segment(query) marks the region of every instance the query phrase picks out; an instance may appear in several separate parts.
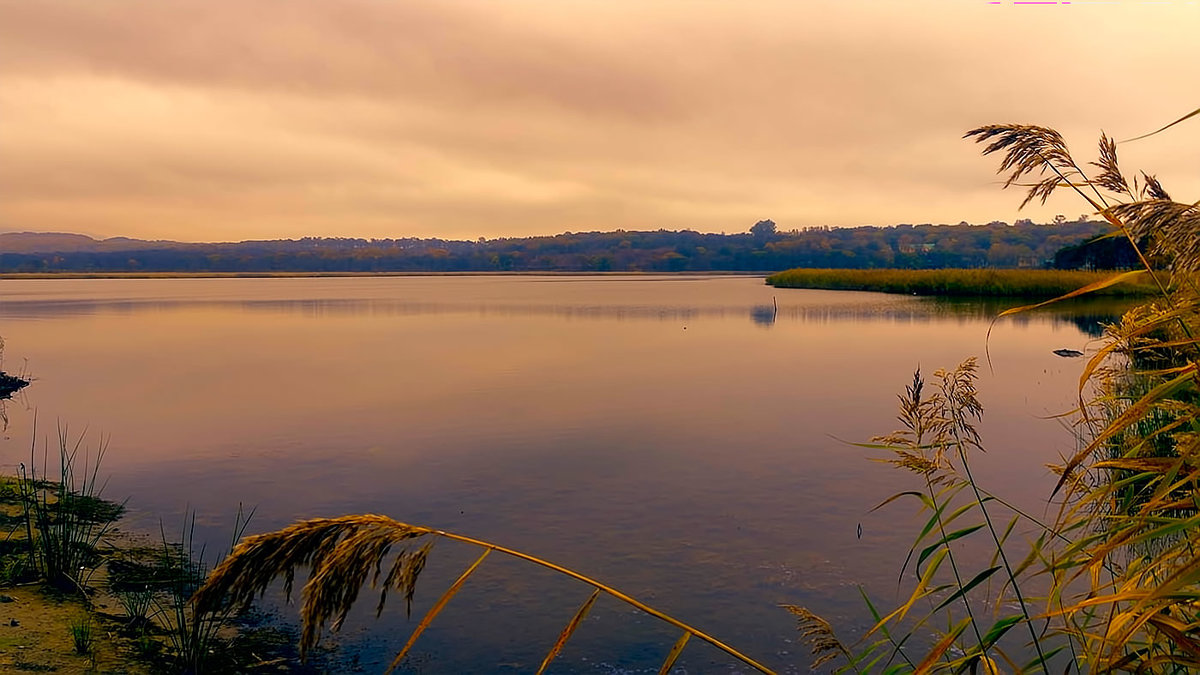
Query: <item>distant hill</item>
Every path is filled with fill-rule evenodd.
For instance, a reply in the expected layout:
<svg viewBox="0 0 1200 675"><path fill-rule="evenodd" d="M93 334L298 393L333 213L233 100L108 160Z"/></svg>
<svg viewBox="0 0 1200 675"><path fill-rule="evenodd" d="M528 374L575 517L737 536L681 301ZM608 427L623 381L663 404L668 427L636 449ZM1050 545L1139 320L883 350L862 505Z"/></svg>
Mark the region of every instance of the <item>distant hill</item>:
<svg viewBox="0 0 1200 675"><path fill-rule="evenodd" d="M0 253L52 253L94 251L124 251L187 247L189 244L164 240L150 241L119 237L98 240L86 235L69 233L11 232L1 232L0 237Z"/></svg>
<svg viewBox="0 0 1200 675"><path fill-rule="evenodd" d="M85 235L64 233L10 232L12 233L0 233L0 252L23 253L47 253L67 251L96 250L97 240Z"/></svg>
<svg viewBox="0 0 1200 675"><path fill-rule="evenodd" d="M567 233L551 236L484 240L320 238L204 243L141 240L119 237L99 240L80 234L17 232L0 233L0 272L428 272L465 271L772 271L797 267L824 268L1006 268L1050 266L1057 251L1109 231L1106 223L1081 220L1044 225L1022 220L1012 226L998 221L988 224L867 226L852 228L818 227L782 232L770 221L759 221L748 233L718 234L668 230Z"/></svg>

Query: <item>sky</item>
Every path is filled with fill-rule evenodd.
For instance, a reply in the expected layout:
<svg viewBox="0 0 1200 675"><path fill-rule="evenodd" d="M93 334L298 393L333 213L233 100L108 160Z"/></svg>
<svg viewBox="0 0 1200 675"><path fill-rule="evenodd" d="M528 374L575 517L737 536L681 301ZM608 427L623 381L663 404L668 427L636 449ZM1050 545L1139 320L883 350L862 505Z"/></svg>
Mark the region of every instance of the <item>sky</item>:
<svg viewBox="0 0 1200 675"><path fill-rule="evenodd" d="M984 158L962 134L982 124L1016 122L1057 127L1081 161L1092 161L1100 130L1122 140L1153 130L1200 107L1200 4L1187 0L1087 0L1046 4L950 0L0 0L0 231L51 231L189 241L215 241L310 236L488 238L599 230L687 229L737 233L768 217L781 228L1037 220L1088 213L1087 204L1066 192L1018 212L1021 193L1000 190L996 157ZM1127 175L1141 169L1158 176L1168 191L1191 202L1200 195L1200 116L1156 136L1118 146Z"/></svg>

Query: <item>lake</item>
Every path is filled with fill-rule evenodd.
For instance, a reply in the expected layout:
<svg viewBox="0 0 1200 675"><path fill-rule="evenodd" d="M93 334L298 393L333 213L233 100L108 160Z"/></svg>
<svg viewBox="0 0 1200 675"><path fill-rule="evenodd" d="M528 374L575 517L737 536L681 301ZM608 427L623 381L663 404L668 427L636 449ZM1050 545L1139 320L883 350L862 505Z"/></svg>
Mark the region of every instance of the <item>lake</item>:
<svg viewBox="0 0 1200 675"><path fill-rule="evenodd" d="M59 424L109 443L103 466L109 498L129 498L125 529L178 532L186 509L197 513L197 540L226 547L238 503L256 508L250 531L268 531L305 517L371 512L485 539L577 569L705 631L784 672L806 672L809 657L781 603L806 604L852 640L871 624L855 586L862 583L884 606L895 601L898 568L920 524L905 506L870 512L883 498L915 485L910 476L867 459L880 453L848 444L894 430L896 398L919 365L926 373L990 351L979 378L987 452L972 465L985 486L1039 510L1055 480L1042 465L1074 447L1071 434L1049 416L1071 409L1083 360L1057 357L1051 350L1092 348L1098 321L1118 310L1104 303L1000 320L986 339L991 317L1008 306L867 293L771 289L757 276L437 276L328 278L0 280L0 334L6 342L4 369L31 373L36 382L5 407L9 421L0 444L0 469L8 473L28 457L35 409L40 438ZM532 672L589 590L546 571L492 555L422 638L407 666L411 672ZM654 672L678 635L675 630L607 598L599 602L557 661L553 672ZM342 657L366 672L381 672L422 614L477 553L444 541L436 546L418 589L411 621L395 597L378 621L366 595L339 637ZM693 639L676 672L745 672L738 663ZM267 604L290 618L295 614L273 597Z"/></svg>

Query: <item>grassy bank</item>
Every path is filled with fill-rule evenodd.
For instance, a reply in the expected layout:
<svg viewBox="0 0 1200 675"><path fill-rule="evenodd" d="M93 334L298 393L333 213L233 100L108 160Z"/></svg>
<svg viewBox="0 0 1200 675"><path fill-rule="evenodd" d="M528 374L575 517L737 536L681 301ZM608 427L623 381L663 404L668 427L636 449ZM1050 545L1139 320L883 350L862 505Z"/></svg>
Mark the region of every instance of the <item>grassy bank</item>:
<svg viewBox="0 0 1200 675"><path fill-rule="evenodd" d="M1117 272L1103 271L1098 272L1054 270L984 269L948 269L926 270L878 269L791 269L768 276L767 283L778 288L792 288L869 291L923 295L952 296L1056 297L1114 276ZM1144 296L1155 292L1152 284L1140 283L1120 283L1100 290L1096 294L1123 296Z"/></svg>
<svg viewBox="0 0 1200 675"><path fill-rule="evenodd" d="M57 454L48 443L31 449L29 464L22 463L17 475L0 475L0 666L0 671L151 673L256 672L295 672L294 635L237 608L223 607L206 612L196 612L188 601L208 571L202 552L197 553L191 537L195 521L185 521L181 542L168 542L165 526L157 539L116 530L126 505L102 498L99 468L104 452L104 441L93 453L60 428Z"/></svg>

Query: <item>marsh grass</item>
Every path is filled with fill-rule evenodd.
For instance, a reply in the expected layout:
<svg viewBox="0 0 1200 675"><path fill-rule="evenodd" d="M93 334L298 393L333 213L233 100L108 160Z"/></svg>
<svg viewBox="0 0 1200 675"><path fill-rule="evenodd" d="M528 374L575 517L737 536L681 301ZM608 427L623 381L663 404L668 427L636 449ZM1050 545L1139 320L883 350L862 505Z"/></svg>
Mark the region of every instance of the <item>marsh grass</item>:
<svg viewBox="0 0 1200 675"><path fill-rule="evenodd" d="M186 514L179 544L171 544L164 528L161 533L161 547L158 561L143 580L143 588L157 588L160 592L152 595L153 612L150 618L162 627L168 643L172 670L185 673L219 672L213 669L214 658L227 651L222 632L231 627L233 621L242 608L226 606L202 610L190 600L207 576L209 570L205 546L195 547L195 513ZM240 539L252 515L239 508L234 520L233 541Z"/></svg>
<svg viewBox="0 0 1200 675"><path fill-rule="evenodd" d="M126 618L126 629L135 635L143 635L149 626L151 609L155 606L156 594L153 588L145 586L123 590L113 589L113 593L121 606Z"/></svg>
<svg viewBox="0 0 1200 675"><path fill-rule="evenodd" d="M1200 267L1200 215L1195 204L1175 203L1155 177L1143 173L1130 182L1119 167L1116 143L1102 134L1095 176L1089 178L1055 130L1027 125L990 125L966 134L985 145L984 154L1002 153L1001 172L1009 172L1004 185L1028 187L1025 202L1048 199L1059 187L1077 193L1132 244L1155 293L1106 330L1104 341L1082 370L1074 419L1078 442L1075 451L1049 466L1059 476L1044 519L1021 510L988 491L971 470L970 457L984 446L974 427L983 412L974 396L975 362L935 374L936 386L928 393L919 371L900 399L902 429L868 446L891 453L882 460L915 474L918 488L898 493L883 503L915 499L927 517L900 569L913 583L908 599L884 615L867 601L877 620L865 639L849 651L838 672L934 672L1190 673L1200 671L1200 387L1198 381L1200 306L1193 276ZM969 565L957 545L982 538L978 544L995 553L987 566ZM1061 298L1114 286L1139 271L1093 281ZM937 642L920 656L910 656L902 646L932 632ZM1024 544L1010 539L1020 529L1034 532ZM1001 317L1041 306L1044 302L1004 311ZM820 629L809 637L825 641L836 638Z"/></svg>
<svg viewBox="0 0 1200 675"><path fill-rule="evenodd" d="M792 269L767 276L766 283L778 288L791 288L870 291L919 295L972 297L977 296L995 296L1025 298L1054 298L1110 278L1112 273L1086 271L1014 269L945 269L923 270L881 269ZM1095 294L1125 297L1147 296L1158 291L1153 285L1132 280L1098 290Z"/></svg>
<svg viewBox="0 0 1200 675"><path fill-rule="evenodd" d="M77 591L86 599L86 583L101 561L98 544L124 510L124 504L109 502L100 497L104 488L99 471L108 442L101 438L94 454L85 449L83 433L73 442L66 427L59 427L56 447L57 463L50 464L49 440L43 440L41 470L37 470L36 421L29 465L21 464L16 484L22 510L22 521L33 567L52 586L63 591ZM51 466L57 468L56 480L46 480Z"/></svg>
<svg viewBox="0 0 1200 675"><path fill-rule="evenodd" d="M85 614L73 619L68 626L72 638L72 642L75 653L82 655L87 655L92 653L94 649L96 640L95 629L91 617Z"/></svg>
<svg viewBox="0 0 1200 675"><path fill-rule="evenodd" d="M229 610L197 614L189 600L209 571L204 548L194 549L194 514L186 515L180 543L172 543L163 527L160 546L152 549L103 542L113 523L123 515L125 504L104 500L100 467L108 444L103 439L90 451L82 434L77 437L60 425L56 444L44 438L40 446L34 440L28 465L21 463L17 477L0 477L0 503L20 510L2 521L10 528L8 537L0 537L0 584L38 583L52 603L70 597L82 601L83 613L60 627L70 634L75 653L96 658L96 643L115 638L102 628L115 619L119 633L154 672L200 673L205 672L240 672L263 660L230 639L241 636L251 649L280 649L261 640L269 631L232 629L233 613ZM97 589L91 578L103 565L106 585L124 612L124 617L114 617L102 612L94 600ZM250 515L238 510L232 542L240 538Z"/></svg>
<svg viewBox="0 0 1200 675"><path fill-rule="evenodd" d="M163 530L160 567L165 573L165 597L156 597L156 615L163 624L176 665L181 672L194 673L204 672L210 655L218 644L219 632L229 617L229 612L195 612L187 601L202 582L206 573L203 550L193 551L195 518L192 513L186 520L181 543L177 545L170 545Z"/></svg>
<svg viewBox="0 0 1200 675"><path fill-rule="evenodd" d="M189 511L184 517L178 540L169 537L166 526L160 526L160 542L152 547L127 547L114 551L107 565L109 589L121 605L124 615L120 622L120 633L131 642L136 652L159 672L194 673L240 671L258 658L233 643L239 637L252 642L260 638L264 630L252 629L243 631L235 608L225 607L213 612L198 612L189 600L208 574L209 564L205 546L195 546L195 514ZM240 538L251 515L239 508L235 518L234 540Z"/></svg>

